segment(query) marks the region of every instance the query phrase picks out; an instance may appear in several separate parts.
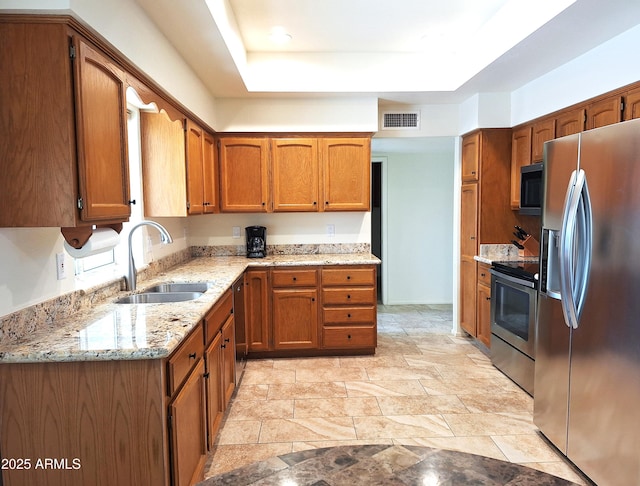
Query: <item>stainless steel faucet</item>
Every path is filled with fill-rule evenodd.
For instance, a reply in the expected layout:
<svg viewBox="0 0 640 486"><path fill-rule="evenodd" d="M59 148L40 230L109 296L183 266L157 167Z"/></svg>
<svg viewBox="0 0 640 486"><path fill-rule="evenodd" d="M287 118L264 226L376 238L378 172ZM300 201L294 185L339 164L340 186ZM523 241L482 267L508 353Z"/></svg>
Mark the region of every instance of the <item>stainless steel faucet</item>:
<svg viewBox="0 0 640 486"><path fill-rule="evenodd" d="M145 225L155 227L160 232L161 238L161 242L164 244L168 244L173 243L173 239L167 230L161 225L153 221L142 221L131 228L128 238L129 252L129 259L128 274L126 278L127 290L136 290L137 282L137 274L134 261L132 247L132 236L135 230L140 227Z"/></svg>

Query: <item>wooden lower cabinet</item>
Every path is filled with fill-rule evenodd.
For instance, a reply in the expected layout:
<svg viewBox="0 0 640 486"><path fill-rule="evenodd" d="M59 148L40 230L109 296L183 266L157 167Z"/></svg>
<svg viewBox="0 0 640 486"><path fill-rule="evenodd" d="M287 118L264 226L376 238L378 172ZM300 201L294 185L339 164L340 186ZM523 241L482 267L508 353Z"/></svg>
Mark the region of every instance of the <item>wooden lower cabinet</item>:
<svg viewBox="0 0 640 486"><path fill-rule="evenodd" d="M245 275L245 318L248 326L249 346L249 356L312 355L343 354L347 352L356 352L360 354L373 354L377 343L377 315L376 270L375 265L344 265L339 266L274 268L268 270L248 270Z"/></svg>
<svg viewBox="0 0 640 486"><path fill-rule="evenodd" d="M202 480L207 451L207 443L205 417L204 375L204 360L200 358L187 380L172 400L169 406L169 432L171 448L171 454L172 486L187 486Z"/></svg>
<svg viewBox="0 0 640 486"><path fill-rule="evenodd" d="M377 344L377 328L376 269L372 266L366 267L324 267L321 272L322 276L321 280L323 301L322 347L330 349L365 349L374 350Z"/></svg>
<svg viewBox="0 0 640 486"><path fill-rule="evenodd" d="M477 298L477 339L490 349L491 341L491 318L490 314L491 306L491 278L489 270L490 266L483 263L478 263Z"/></svg>
<svg viewBox="0 0 640 486"><path fill-rule="evenodd" d="M221 424L225 408L223 396L222 346L222 333L218 333L209 345L205 353L206 371L205 369L206 387L207 411L207 445L210 451L213 447L216 436Z"/></svg>
<svg viewBox="0 0 640 486"><path fill-rule="evenodd" d="M222 351L222 364L221 368L222 374L222 395L224 402L224 408L228 404L235 389L235 325L233 316L229 316L221 330L222 341L221 345Z"/></svg>
<svg viewBox="0 0 640 486"><path fill-rule="evenodd" d="M477 337L476 324L476 311L477 263L473 258L463 257L460 262L460 325L462 329L473 337Z"/></svg>

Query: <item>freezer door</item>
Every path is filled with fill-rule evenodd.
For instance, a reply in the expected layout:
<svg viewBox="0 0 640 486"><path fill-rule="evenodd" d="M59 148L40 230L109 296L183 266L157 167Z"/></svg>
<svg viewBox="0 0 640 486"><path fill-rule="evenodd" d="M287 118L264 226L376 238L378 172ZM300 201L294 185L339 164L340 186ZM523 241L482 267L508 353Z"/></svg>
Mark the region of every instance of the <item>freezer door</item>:
<svg viewBox="0 0 640 486"><path fill-rule="evenodd" d="M563 212L567 188L572 172L578 168L579 133L544 143L544 189L542 223L543 228L560 231L562 224Z"/></svg>
<svg viewBox="0 0 640 486"><path fill-rule="evenodd" d="M568 413L570 328L564 324L562 307L560 301L540 293L538 301L538 326L536 336L536 353L534 381L534 423L549 440L562 452L566 455L567 447L567 423Z"/></svg>
<svg viewBox="0 0 640 486"><path fill-rule="evenodd" d="M640 484L640 365L640 119L585 132L582 136L580 166L586 175L592 207L592 258L583 310L571 337L571 368L567 456L599 486Z"/></svg>

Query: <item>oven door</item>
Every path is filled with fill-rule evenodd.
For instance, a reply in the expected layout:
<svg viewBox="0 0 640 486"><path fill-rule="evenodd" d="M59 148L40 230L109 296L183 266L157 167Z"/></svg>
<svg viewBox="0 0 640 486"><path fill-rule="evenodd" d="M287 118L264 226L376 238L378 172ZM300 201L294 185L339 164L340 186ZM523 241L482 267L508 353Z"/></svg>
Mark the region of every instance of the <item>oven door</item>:
<svg viewBox="0 0 640 486"><path fill-rule="evenodd" d="M492 269L491 318L491 332L531 358L535 360L535 319L537 294L534 283L523 279L519 279Z"/></svg>

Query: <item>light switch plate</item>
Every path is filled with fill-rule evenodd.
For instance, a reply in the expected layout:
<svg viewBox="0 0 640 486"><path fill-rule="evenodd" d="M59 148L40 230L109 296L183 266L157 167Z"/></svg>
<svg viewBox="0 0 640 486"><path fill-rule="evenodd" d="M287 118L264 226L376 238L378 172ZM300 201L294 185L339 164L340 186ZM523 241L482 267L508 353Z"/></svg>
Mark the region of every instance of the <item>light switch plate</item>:
<svg viewBox="0 0 640 486"><path fill-rule="evenodd" d="M327 224L326 228L328 237L332 238L333 237L335 236L335 225L333 224Z"/></svg>
<svg viewBox="0 0 640 486"><path fill-rule="evenodd" d="M233 226L232 231L232 236L235 240L236 239L240 238L241 235L240 231L240 227L236 226Z"/></svg>

